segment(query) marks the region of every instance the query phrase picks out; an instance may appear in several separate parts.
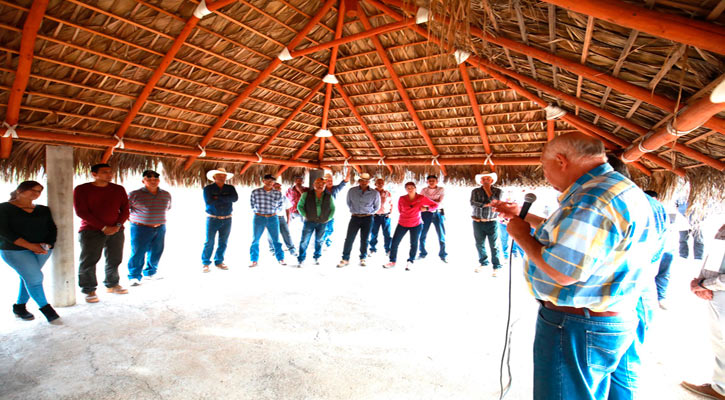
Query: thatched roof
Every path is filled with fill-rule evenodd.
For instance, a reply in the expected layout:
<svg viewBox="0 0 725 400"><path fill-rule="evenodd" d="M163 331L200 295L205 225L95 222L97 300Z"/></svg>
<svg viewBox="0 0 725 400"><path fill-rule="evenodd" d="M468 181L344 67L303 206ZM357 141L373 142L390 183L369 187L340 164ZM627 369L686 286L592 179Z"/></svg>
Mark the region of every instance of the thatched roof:
<svg viewBox="0 0 725 400"><path fill-rule="evenodd" d="M435 160L450 160L442 167L449 178L471 180L474 173L492 167L483 163L489 153L506 181L542 179L535 162L548 138L546 114L541 104L513 86L566 110L575 121L553 119L553 134L589 127L591 134L613 134L612 151L618 153L649 131L667 124L677 107L707 95L724 71L725 42L704 48L647 33L555 5L556 1L512 0L437 1L352 1L252 0L226 1L224 6L189 25L199 2L195 0L50 0L31 46L32 64L17 118L19 138L12 141L12 151L3 164L6 175L36 171L44 164L43 144L73 144L79 168L100 161L123 136L125 148L115 148L109 161L123 169L139 170L160 162L171 178L187 184L201 180L206 169L220 166L243 172L242 181L255 182L262 173L276 172L291 159L296 161L284 176L300 171L294 168L328 166L341 169L344 160L358 161L363 169L401 179L409 169L421 174L441 170ZM638 178L664 182L657 174L673 171L712 175L721 183L725 150L725 120L716 116L712 123L677 139L680 151L664 146L636 163ZM0 71L0 115L6 112L18 71L23 35L33 0L0 0L0 50L4 55ZM721 30L725 19L721 0L645 0L624 2L668 16L678 15ZM279 62L277 55L287 47L293 52L389 25L391 30ZM646 101L624 89L603 85L602 78L645 89L653 98ZM429 8L432 19L418 25L410 23L419 5ZM453 49L467 50L475 60L458 64ZM332 72L340 85L324 85L321 80ZM175 54L173 43L186 29L191 27ZM323 127L334 137L322 140L314 136ZM561 60L580 65L585 72L560 64ZM338 25L340 7L346 7L340 31ZM159 67L171 51L169 62Z"/></svg>

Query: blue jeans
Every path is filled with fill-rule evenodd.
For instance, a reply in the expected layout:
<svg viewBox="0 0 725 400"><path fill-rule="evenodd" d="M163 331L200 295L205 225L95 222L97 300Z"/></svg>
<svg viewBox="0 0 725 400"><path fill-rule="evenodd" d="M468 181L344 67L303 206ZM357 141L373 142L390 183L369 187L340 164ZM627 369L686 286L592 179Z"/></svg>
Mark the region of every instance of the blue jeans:
<svg viewBox="0 0 725 400"><path fill-rule="evenodd" d="M342 259L348 261L349 261L354 241L358 231L360 231L360 259L365 259L367 255L367 247L372 224L373 216L361 217L352 216L348 225L347 233L344 244Z"/></svg>
<svg viewBox="0 0 725 400"><path fill-rule="evenodd" d="M164 249L166 226L162 225L156 228L130 223L131 253L128 263L129 274L128 279L142 279L142 268L144 276L152 276L156 274L159 261ZM144 263L147 265L144 269Z"/></svg>
<svg viewBox="0 0 725 400"><path fill-rule="evenodd" d="M658 300L662 300L666 298L666 293L669 282L670 273L670 269L673 258L673 254L670 252L665 252L662 256L659 266L659 271L655 278L657 289L657 296Z"/></svg>
<svg viewBox="0 0 725 400"><path fill-rule="evenodd" d="M392 240L391 235L390 219L389 214L381 215L373 215L373 222L370 237L369 243L371 252L377 251L376 247L378 240L378 234L380 229L382 229L384 240L384 248L386 253L390 251L391 244Z"/></svg>
<svg viewBox="0 0 725 400"><path fill-rule="evenodd" d="M217 233L218 233L218 240L216 252L214 256L214 262L216 266L224 263L224 256L227 246L227 242L230 234L232 223L232 218L222 219L207 217L206 232L206 242L205 240L202 256L202 265L210 265L212 252L214 248L214 244Z"/></svg>
<svg viewBox="0 0 725 400"><path fill-rule="evenodd" d="M255 214L253 220L253 240L250 249L251 262L257 262L259 258L259 241L266 228L269 236L272 240L276 258L279 262L284 260L284 253L279 238L279 221L277 215L266 217Z"/></svg>
<svg viewBox="0 0 725 400"><path fill-rule="evenodd" d="M313 231L315 235L314 252L314 259L318 259L321 257L322 249L322 245L325 233L326 223L318 223L305 221L303 227L301 239L299 246L298 262L302 263L306 258L306 253Z"/></svg>
<svg viewBox="0 0 725 400"><path fill-rule="evenodd" d="M679 253L680 257L687 259L689 255L689 247L688 242L690 233L692 233L693 239L693 244L694 258L697 260L702 260L704 251L704 246L702 234L699 229L695 230L692 229L688 230L679 231Z"/></svg>
<svg viewBox="0 0 725 400"><path fill-rule="evenodd" d="M278 216L280 236L291 253L295 251L295 247L289 231L289 226L287 222L286 217ZM274 246L273 242L270 235L267 236L270 250L273 254L275 253Z"/></svg>
<svg viewBox="0 0 725 400"><path fill-rule="evenodd" d="M620 363L637 364L639 360L634 360L638 355L635 344L640 323L637 313L606 317L585 317L548 309L541 306L539 311L534 342L534 375L533 400L565 399L608 399L633 398L636 384L630 377L623 377L619 374L628 368L620 368Z"/></svg>
<svg viewBox="0 0 725 400"><path fill-rule="evenodd" d="M0 250L0 255L4 261L18 273L20 277L20 286L17 304L26 304L30 297L37 303L38 307L43 307L48 304L45 295L43 287L43 274L41 270L43 266L51 255L52 250L48 250L48 254L36 254L29 250Z"/></svg>
<svg viewBox="0 0 725 400"><path fill-rule="evenodd" d="M473 227L475 243L479 258L479 264L483 266L489 265L488 256L485 247L485 241L488 239L490 251L491 251L491 259L494 269L499 269L502 267L499 259L499 255L497 246L498 230L497 221L493 221L479 222L473 221Z"/></svg>
<svg viewBox="0 0 725 400"><path fill-rule="evenodd" d="M332 243L331 237L334 231L334 219L332 219L326 223L324 236L323 237L323 241L327 247L330 247Z"/></svg>
<svg viewBox="0 0 725 400"><path fill-rule="evenodd" d="M421 230L422 230L422 223L414 227L404 227L398 224L396 228L393 236L389 260L396 263L398 248L403 238L407 232L410 232L410 249L409 256L407 261L414 262L418 248L418 244Z"/></svg>
<svg viewBox="0 0 725 400"><path fill-rule="evenodd" d="M438 255L441 259L445 259L447 255L445 248L445 227L444 225L445 219L444 215L439 212L422 212L421 215L423 222L422 230L419 241L420 257L423 258L427 256L427 252L425 248L427 235L431 225L435 227L439 240L439 251Z"/></svg>

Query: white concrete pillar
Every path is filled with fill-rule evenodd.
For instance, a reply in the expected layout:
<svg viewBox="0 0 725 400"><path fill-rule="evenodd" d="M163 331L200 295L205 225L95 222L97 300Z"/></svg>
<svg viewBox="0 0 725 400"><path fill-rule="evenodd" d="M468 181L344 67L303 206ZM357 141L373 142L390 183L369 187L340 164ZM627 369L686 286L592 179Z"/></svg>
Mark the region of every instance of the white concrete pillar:
<svg viewBox="0 0 725 400"><path fill-rule="evenodd" d="M71 306L76 304L76 281L74 247L76 235L73 225L74 220L73 201L73 179L74 175L73 150L72 146L53 146L47 145L46 152L47 200L58 230L57 240L50 260L51 262L50 274L46 274L46 282L51 282L49 286L51 294L51 305L59 307Z"/></svg>

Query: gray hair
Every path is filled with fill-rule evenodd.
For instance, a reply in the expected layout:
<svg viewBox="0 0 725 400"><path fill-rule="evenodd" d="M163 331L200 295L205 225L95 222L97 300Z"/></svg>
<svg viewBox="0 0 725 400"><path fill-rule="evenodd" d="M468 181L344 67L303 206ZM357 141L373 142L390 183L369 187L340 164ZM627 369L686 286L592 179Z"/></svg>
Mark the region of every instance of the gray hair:
<svg viewBox="0 0 725 400"><path fill-rule="evenodd" d="M573 132L558 136L546 144L542 154L542 158L550 158L560 154L565 155L570 161L591 160L600 160L606 163L606 157L604 144L601 140L591 137L579 132Z"/></svg>

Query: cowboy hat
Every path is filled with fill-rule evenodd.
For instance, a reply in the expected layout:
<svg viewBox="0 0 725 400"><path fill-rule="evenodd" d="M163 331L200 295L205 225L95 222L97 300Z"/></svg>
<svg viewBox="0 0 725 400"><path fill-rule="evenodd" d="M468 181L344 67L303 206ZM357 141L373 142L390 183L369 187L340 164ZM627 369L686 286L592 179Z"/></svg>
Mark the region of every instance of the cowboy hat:
<svg viewBox="0 0 725 400"><path fill-rule="evenodd" d="M480 183L481 178L488 176L493 180L492 184L496 183L497 179L497 175L495 172L491 172L489 173L485 173L477 174L475 177L475 179L476 183Z"/></svg>
<svg viewBox="0 0 725 400"><path fill-rule="evenodd" d="M233 177L235 173L230 173L225 170L225 168L218 168L220 169L211 170L207 172L206 176L208 180L214 181L213 177L218 174L225 174L226 176L225 180L227 180Z"/></svg>
<svg viewBox="0 0 725 400"><path fill-rule="evenodd" d="M370 174L366 173L361 173L359 177L359 180L368 180L368 182L371 178Z"/></svg>

